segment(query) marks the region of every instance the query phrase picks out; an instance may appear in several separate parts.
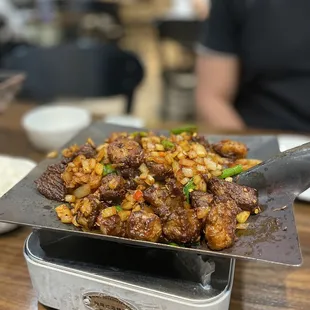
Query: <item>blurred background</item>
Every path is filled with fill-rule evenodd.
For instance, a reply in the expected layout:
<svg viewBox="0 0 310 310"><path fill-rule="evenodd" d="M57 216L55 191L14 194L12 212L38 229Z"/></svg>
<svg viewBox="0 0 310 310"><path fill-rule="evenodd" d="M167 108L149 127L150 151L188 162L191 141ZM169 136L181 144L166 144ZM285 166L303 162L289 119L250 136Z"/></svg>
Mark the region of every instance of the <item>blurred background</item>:
<svg viewBox="0 0 310 310"><path fill-rule="evenodd" d="M208 0L126 0L122 1L64 0L0 0L0 76L2 85L11 79L10 87L16 90L21 73L26 76L22 87L14 101L23 104L43 105L52 103L81 106L90 110L92 114L97 116L129 114L141 118L149 124L159 121L195 121L194 90L196 83L194 71L195 55L194 51L202 20L208 15ZM2 101L10 101L13 92L2 93Z"/></svg>

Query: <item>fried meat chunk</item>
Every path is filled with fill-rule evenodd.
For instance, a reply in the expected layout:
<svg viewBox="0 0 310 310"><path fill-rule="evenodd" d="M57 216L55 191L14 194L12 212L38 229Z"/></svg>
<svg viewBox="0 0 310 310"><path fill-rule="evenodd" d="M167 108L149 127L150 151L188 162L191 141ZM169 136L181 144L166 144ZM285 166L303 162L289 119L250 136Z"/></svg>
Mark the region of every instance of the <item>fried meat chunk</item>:
<svg viewBox="0 0 310 310"><path fill-rule="evenodd" d="M147 161L146 164L149 170L150 174L154 176L155 180L160 181L162 181L169 177L173 176L173 172L171 167L167 166L164 164L156 163L151 161Z"/></svg>
<svg viewBox="0 0 310 310"><path fill-rule="evenodd" d="M201 223L197 217L195 210L191 209L182 209L172 212L167 220L163 225L163 233L165 238L170 241L183 244L190 243L194 243L200 240L201 227Z"/></svg>
<svg viewBox="0 0 310 310"><path fill-rule="evenodd" d="M65 184L61 176L65 169L66 165L63 163L53 164L48 166L45 172L35 181L38 191L47 198L52 200L59 201L64 201L65 196L67 192Z"/></svg>
<svg viewBox="0 0 310 310"><path fill-rule="evenodd" d="M221 197L216 197L211 204L211 209L207 217L205 232L205 236L208 245L210 249L215 250L222 250L230 247L235 243L236 216L240 210L234 200L227 196L223 196Z"/></svg>
<svg viewBox="0 0 310 310"><path fill-rule="evenodd" d="M108 156L110 160L113 164L117 164L120 167L133 167L131 168L139 167L143 161L144 157L144 152L140 145L136 141L127 139L119 139L109 144L108 149Z"/></svg>
<svg viewBox="0 0 310 310"><path fill-rule="evenodd" d="M87 230L91 230L95 228L95 226L96 220L101 210L107 207L108 205L101 201L94 195L91 195L87 198L82 199L81 206L78 211L77 214L76 219L77 223Z"/></svg>
<svg viewBox="0 0 310 310"><path fill-rule="evenodd" d="M145 201L150 204L155 214L157 214L161 219L165 221L170 216L171 212L179 209L183 209L184 205L183 204L183 196L173 196L169 190L165 186L159 187L153 185L145 190L143 194Z"/></svg>
<svg viewBox="0 0 310 310"><path fill-rule="evenodd" d="M237 204L242 210L249 211L253 214L258 205L258 193L256 189L246 186L242 186L237 184L233 182L229 182L217 178L213 178L208 181L207 185L209 191L215 195L220 197L224 195L231 197Z"/></svg>
<svg viewBox="0 0 310 310"><path fill-rule="evenodd" d="M197 190L195 190L190 193L191 203L193 208L206 207L210 205L214 198L213 194Z"/></svg>
<svg viewBox="0 0 310 310"><path fill-rule="evenodd" d="M248 150L247 146L243 143L236 141L227 140L223 140L219 142L212 145L214 151L220 155L224 157L232 158L234 159L245 158L247 155Z"/></svg>
<svg viewBox="0 0 310 310"><path fill-rule="evenodd" d="M162 234L162 227L160 219L157 215L142 210L140 211L132 212L127 221L127 236L132 239L148 241L153 242L157 242Z"/></svg>
<svg viewBox="0 0 310 310"><path fill-rule="evenodd" d="M213 194L208 193L201 191L195 190L190 193L191 204L194 209L196 212L198 219L201 220L202 224L205 224L207 216L211 208L210 206L214 198Z"/></svg>
<svg viewBox="0 0 310 310"><path fill-rule="evenodd" d="M114 173L112 173L102 178L102 182L100 188L99 186L100 195L100 199L109 203L120 203L124 198L125 197L128 185L124 178Z"/></svg>
<svg viewBox="0 0 310 310"><path fill-rule="evenodd" d="M74 157L77 157L79 155L84 155L87 159L94 158L96 155L96 150L93 146L88 143L82 145L76 153L74 153Z"/></svg>
<svg viewBox="0 0 310 310"><path fill-rule="evenodd" d="M102 234L107 235L113 236L124 237L126 236L126 222L123 222L118 214L113 215L109 217L103 217L100 213L96 221L97 226L99 226Z"/></svg>

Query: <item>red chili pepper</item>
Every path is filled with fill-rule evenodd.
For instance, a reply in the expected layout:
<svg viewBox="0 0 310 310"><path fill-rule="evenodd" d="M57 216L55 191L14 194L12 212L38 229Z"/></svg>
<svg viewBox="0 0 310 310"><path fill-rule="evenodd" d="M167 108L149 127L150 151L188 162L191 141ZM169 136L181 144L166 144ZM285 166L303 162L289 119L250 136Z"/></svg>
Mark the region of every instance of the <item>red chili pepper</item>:
<svg viewBox="0 0 310 310"><path fill-rule="evenodd" d="M136 190L136 191L133 196L133 198L137 201L139 201L143 196L143 192L140 190Z"/></svg>

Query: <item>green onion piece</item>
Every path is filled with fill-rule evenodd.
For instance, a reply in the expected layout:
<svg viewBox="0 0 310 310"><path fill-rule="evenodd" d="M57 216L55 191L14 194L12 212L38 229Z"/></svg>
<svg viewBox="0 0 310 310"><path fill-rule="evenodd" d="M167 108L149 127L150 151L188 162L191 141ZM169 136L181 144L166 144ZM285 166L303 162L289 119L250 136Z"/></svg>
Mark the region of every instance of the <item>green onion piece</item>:
<svg viewBox="0 0 310 310"><path fill-rule="evenodd" d="M174 143L170 142L172 141L167 140L163 140L162 142L162 146L163 145L165 149L171 149L175 147Z"/></svg>
<svg viewBox="0 0 310 310"><path fill-rule="evenodd" d="M242 172L243 170L243 169L242 165L238 165L230 168L228 168L222 171L222 175L221 173L220 178L223 178L224 179L228 177L234 176Z"/></svg>
<svg viewBox="0 0 310 310"><path fill-rule="evenodd" d="M119 206L115 206L115 207L118 213L119 212L123 210L120 206Z"/></svg>
<svg viewBox="0 0 310 310"><path fill-rule="evenodd" d="M184 244L179 244L172 242L170 243L168 243L168 245L180 247L186 247L186 245Z"/></svg>
<svg viewBox="0 0 310 310"><path fill-rule="evenodd" d="M141 137L146 137L148 135L147 132L134 132L131 134L134 138L135 137L139 135Z"/></svg>
<svg viewBox="0 0 310 310"><path fill-rule="evenodd" d="M180 134L184 132L193 133L197 132L197 126L193 125L187 125L185 126L173 129L170 131L174 134Z"/></svg>
<svg viewBox="0 0 310 310"><path fill-rule="evenodd" d="M175 246L180 246L177 244L172 242L167 244L170 244L168 245Z"/></svg>
<svg viewBox="0 0 310 310"><path fill-rule="evenodd" d="M184 186L183 191L183 192L186 197L187 202L190 203L190 192L194 190L195 189L195 185L193 181L193 179L192 179Z"/></svg>
<svg viewBox="0 0 310 310"><path fill-rule="evenodd" d="M103 175L105 176L114 172L115 172L115 169L109 164L105 165L104 166L103 171Z"/></svg>
<svg viewBox="0 0 310 310"><path fill-rule="evenodd" d="M197 247L201 245L201 243L199 242L195 242L197 243L194 243L190 246L196 246Z"/></svg>

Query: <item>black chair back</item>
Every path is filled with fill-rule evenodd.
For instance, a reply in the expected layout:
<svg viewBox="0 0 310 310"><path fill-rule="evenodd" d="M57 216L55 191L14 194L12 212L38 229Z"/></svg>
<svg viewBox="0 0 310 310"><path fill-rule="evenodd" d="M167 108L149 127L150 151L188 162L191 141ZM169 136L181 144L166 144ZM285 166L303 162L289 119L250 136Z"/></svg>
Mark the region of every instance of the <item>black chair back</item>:
<svg viewBox="0 0 310 310"><path fill-rule="evenodd" d="M15 49L4 59L3 64L4 68L14 70L22 71L26 73L27 77L21 96L25 98L29 98L41 101L49 101L54 100L58 97L71 97L75 98L88 97L108 97L118 95L125 95L127 99L126 113L130 113L132 110L133 96L136 89L142 80L144 75L144 69L140 61L136 55L130 52L124 51L114 45L85 41L80 41L76 43L70 43L48 48L34 47L19 47Z"/></svg>

